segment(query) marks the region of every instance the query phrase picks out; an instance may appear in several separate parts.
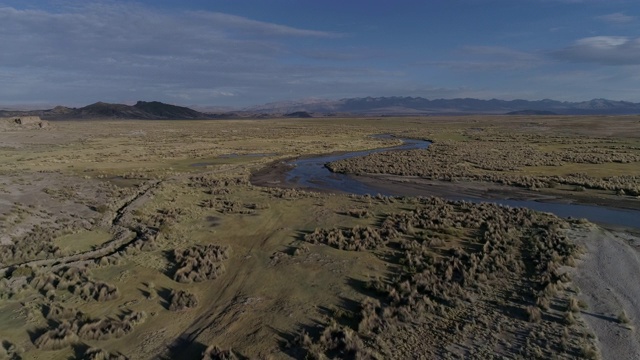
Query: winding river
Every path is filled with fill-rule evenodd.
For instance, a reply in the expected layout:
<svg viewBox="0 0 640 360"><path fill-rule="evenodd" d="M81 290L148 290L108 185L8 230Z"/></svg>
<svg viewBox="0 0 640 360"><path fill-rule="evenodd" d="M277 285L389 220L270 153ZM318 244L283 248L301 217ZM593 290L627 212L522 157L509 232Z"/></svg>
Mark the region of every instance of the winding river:
<svg viewBox="0 0 640 360"><path fill-rule="evenodd" d="M287 183L294 184L299 187L327 190L332 190L361 195L374 195L379 194L392 196L401 194L375 188L360 181L355 177L346 174L334 173L325 167L326 163L354 157L364 156L369 154L394 150L426 149L431 143L427 141L411 139L401 139L404 143L400 146L353 152L341 154L333 154L295 160L288 163L293 167L285 175ZM463 200L475 202L490 202L515 207L524 207L539 211L552 213L560 217L585 218L595 223L636 228L640 228L640 211L610 208L601 206L545 202L530 200L519 200L459 197L452 200ZM377 138L389 137L389 135L378 135Z"/></svg>

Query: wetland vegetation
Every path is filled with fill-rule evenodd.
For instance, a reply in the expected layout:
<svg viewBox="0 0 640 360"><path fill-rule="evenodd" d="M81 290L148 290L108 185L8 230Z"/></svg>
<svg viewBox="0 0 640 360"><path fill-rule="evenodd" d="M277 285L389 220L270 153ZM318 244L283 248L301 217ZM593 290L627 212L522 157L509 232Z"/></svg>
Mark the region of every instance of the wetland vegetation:
<svg viewBox="0 0 640 360"><path fill-rule="evenodd" d="M0 131L0 274L0 358L111 359L175 358L187 359L282 358L404 359L421 355L428 358L598 358L609 349L598 320L616 328L622 339L633 341L640 318L632 303L616 298L608 309L594 306L594 296L609 296L574 281L591 261L593 243L615 242L635 255L633 232L601 228L585 221L564 219L527 209L443 199L437 195L391 197L308 191L285 181L283 161L296 157L335 152L347 152L399 145L398 139L370 137L382 133L434 141L428 149L378 153L328 164L333 171L361 174L381 174L443 182L460 188L500 184L504 193L544 194L561 199L639 209L640 143L639 117L497 117L295 119L204 121L123 121L55 122L46 128Z"/></svg>

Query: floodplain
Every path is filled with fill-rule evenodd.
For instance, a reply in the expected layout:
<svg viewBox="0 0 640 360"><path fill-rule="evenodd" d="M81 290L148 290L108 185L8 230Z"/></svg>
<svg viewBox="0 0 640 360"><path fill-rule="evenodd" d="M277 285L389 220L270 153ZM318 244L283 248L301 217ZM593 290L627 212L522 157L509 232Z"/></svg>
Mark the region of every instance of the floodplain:
<svg viewBox="0 0 640 360"><path fill-rule="evenodd" d="M17 359L241 359L342 358L361 359L452 358L593 359L639 357L640 286L632 281L640 268L638 228L620 228L519 208L447 199L452 194L478 197L534 199L640 210L640 116L597 117L541 116L467 116L457 117L346 118L174 121L56 121L41 129L9 128L0 132L0 358ZM353 195L339 190L300 188L286 179L289 159L338 152L348 152L400 145L399 137L432 140L428 149L383 152L329 163L327 167L403 196Z"/></svg>

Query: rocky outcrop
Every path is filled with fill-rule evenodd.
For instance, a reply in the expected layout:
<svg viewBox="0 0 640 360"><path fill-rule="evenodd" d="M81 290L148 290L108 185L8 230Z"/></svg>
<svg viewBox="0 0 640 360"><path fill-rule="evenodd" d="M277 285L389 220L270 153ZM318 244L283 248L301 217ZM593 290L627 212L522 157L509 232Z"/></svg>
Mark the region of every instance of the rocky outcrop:
<svg viewBox="0 0 640 360"><path fill-rule="evenodd" d="M0 130L6 130L29 129L43 129L49 127L49 121L43 120L38 116L16 116L14 117L10 117L0 118Z"/></svg>

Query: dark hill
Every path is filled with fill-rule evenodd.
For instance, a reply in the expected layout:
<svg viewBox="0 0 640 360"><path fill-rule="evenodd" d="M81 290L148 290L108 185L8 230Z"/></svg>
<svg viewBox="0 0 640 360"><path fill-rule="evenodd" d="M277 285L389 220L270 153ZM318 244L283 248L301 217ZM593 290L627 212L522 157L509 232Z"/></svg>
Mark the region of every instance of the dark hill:
<svg viewBox="0 0 640 360"><path fill-rule="evenodd" d="M44 119L54 120L79 119L134 119L157 120L168 120L173 119L177 120L202 119L214 118L216 116L202 113L186 107L177 106L154 101L150 102L138 101L134 106L101 102L96 103L80 108L71 108L59 106L49 110L24 111L18 112L0 111L0 116L39 116Z"/></svg>
<svg viewBox="0 0 640 360"><path fill-rule="evenodd" d="M153 115L155 118L162 119L200 119L208 117L204 114L189 108L167 104L155 101L150 102L138 101L133 107L147 114Z"/></svg>
<svg viewBox="0 0 640 360"><path fill-rule="evenodd" d="M66 116L81 118L116 118L139 119L150 119L149 115L131 106L122 104L115 104L100 102L98 102L75 110Z"/></svg>
<svg viewBox="0 0 640 360"><path fill-rule="evenodd" d="M296 118L311 118L312 116L312 115L305 111L299 111L290 113L284 115L285 117Z"/></svg>

